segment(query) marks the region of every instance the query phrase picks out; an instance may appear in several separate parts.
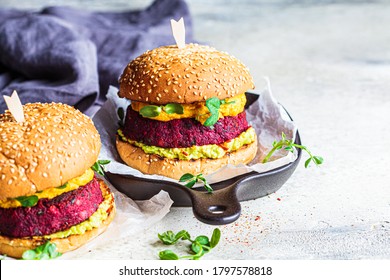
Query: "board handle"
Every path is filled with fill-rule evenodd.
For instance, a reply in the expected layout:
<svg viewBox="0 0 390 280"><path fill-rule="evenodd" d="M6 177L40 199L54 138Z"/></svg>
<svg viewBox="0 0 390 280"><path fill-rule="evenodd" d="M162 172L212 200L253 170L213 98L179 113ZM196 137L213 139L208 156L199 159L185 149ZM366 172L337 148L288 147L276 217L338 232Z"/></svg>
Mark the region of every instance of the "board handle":
<svg viewBox="0 0 390 280"><path fill-rule="evenodd" d="M219 190L216 190L211 193L204 192L200 191L196 191L192 190L190 194L192 202L192 207L194 215L198 220L207 224L216 225L222 225L231 223L237 220L241 213L241 207L240 203L237 198L236 191L237 183Z"/></svg>

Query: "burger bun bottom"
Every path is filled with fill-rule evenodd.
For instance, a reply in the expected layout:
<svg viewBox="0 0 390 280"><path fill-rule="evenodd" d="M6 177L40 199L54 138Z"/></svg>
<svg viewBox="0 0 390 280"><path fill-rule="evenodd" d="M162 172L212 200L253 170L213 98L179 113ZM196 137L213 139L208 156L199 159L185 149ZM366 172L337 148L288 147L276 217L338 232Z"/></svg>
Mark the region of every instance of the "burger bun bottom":
<svg viewBox="0 0 390 280"><path fill-rule="evenodd" d="M236 165L241 164L246 164L252 161L256 154L257 150L257 138L253 143L246 145L234 152L226 154L224 157L216 159L181 160L177 159L171 159L163 158L157 155L151 154L146 154L142 149L123 141L117 136L116 143L117 150L122 160L129 166L140 171L145 174L160 175L179 180L182 175L186 173L197 174L201 173L205 175L209 174L228 164Z"/></svg>

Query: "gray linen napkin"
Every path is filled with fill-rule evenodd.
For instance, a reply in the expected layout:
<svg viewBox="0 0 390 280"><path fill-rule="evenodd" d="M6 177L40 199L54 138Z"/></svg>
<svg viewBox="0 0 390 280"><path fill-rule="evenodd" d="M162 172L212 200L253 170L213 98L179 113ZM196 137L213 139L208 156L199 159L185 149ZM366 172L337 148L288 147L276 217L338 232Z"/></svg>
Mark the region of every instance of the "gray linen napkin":
<svg viewBox="0 0 390 280"><path fill-rule="evenodd" d="M192 24L188 7L183 0L157 0L144 10L119 12L93 12L67 7L48 7L38 12L13 9L0 9L0 95L10 95L13 90L17 91L23 103L32 102L60 102L72 105L84 112L91 115L105 100L105 95L110 84L118 87L118 79L123 69L129 61L147 50L163 45L175 44L170 27L170 19L184 18L186 26L186 42L192 42ZM6 106L4 100L0 97L0 113L4 112Z"/></svg>

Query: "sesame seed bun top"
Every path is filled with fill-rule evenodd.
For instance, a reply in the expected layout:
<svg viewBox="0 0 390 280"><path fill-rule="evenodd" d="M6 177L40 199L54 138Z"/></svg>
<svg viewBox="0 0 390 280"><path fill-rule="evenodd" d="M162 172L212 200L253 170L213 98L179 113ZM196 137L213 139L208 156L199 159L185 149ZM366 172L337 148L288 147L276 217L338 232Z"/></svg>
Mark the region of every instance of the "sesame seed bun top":
<svg viewBox="0 0 390 280"><path fill-rule="evenodd" d="M0 200L33 194L48 188L61 186L71 179L81 175L94 164L98 157L101 145L100 137L90 118L70 106L57 103L35 103L23 105L25 122L17 123L8 110L0 116Z"/></svg>
<svg viewBox="0 0 390 280"><path fill-rule="evenodd" d="M215 96L222 99L243 93L249 89L254 89L253 79L247 67L234 57L224 52L221 52L211 47L197 44L187 44L184 48L180 49L176 45L160 47L146 52L129 63L125 69L119 81L120 85L119 96L132 100L137 101L159 104L176 103L189 103L202 101Z"/></svg>

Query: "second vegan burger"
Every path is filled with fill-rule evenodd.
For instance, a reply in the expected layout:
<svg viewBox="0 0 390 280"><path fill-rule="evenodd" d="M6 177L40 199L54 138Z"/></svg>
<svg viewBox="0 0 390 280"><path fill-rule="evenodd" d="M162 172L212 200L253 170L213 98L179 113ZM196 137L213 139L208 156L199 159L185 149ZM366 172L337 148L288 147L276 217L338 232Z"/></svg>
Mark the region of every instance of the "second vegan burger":
<svg viewBox="0 0 390 280"><path fill-rule="evenodd" d="M90 118L68 105L53 103L47 104L36 103L23 105L25 121L21 123L15 121L9 110L0 115L0 253L17 258L21 258L24 251L35 248L49 241L57 245L57 249L60 253L76 249L104 231L114 218L115 212L114 196L104 181L96 176L92 168L98 158L101 146L100 137Z"/></svg>

